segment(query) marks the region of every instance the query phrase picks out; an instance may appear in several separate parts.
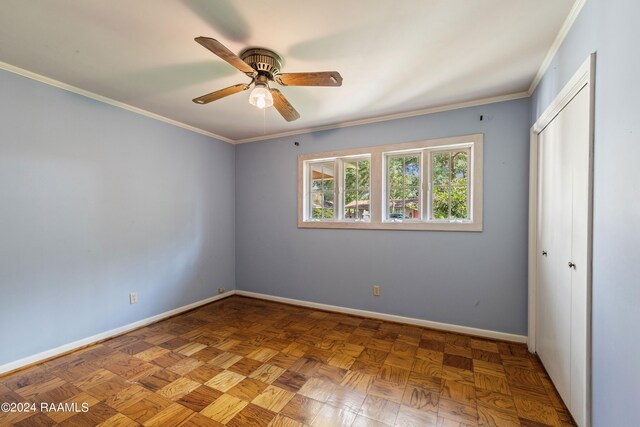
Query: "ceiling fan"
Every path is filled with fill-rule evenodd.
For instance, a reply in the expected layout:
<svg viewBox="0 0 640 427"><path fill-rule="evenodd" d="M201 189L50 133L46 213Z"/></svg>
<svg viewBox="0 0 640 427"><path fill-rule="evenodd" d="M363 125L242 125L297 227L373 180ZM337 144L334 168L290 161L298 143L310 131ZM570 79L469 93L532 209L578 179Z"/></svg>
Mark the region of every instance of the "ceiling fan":
<svg viewBox="0 0 640 427"><path fill-rule="evenodd" d="M286 121L293 121L301 117L295 109L278 89L268 87L269 83L274 81L283 86L341 86L343 78L338 71L295 73L280 73L283 61L279 55L269 49L259 48L248 48L242 51L239 56L232 52L217 40L207 37L198 37L194 40L245 74L252 79L250 83L240 83L196 98L192 101L199 104L205 104L248 89L253 85L254 86L249 98L249 103L261 109L267 108L273 105Z"/></svg>

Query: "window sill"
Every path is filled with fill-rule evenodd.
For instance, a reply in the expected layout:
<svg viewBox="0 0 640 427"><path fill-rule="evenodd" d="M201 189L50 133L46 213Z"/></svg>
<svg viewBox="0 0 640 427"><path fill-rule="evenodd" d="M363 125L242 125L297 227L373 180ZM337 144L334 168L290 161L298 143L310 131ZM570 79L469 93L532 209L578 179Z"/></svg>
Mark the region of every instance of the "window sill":
<svg viewBox="0 0 640 427"><path fill-rule="evenodd" d="M336 221L298 221L298 228L323 229L346 229L379 230L395 230L418 231L466 231L481 232L483 227L481 222L417 222L358 222Z"/></svg>

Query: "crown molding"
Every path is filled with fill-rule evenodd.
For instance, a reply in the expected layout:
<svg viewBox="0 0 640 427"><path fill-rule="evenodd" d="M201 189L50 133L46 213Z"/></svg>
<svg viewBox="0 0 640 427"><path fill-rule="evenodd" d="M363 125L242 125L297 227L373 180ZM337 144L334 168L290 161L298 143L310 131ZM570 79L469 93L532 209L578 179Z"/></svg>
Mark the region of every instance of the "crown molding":
<svg viewBox="0 0 640 427"><path fill-rule="evenodd" d="M529 88L527 92L530 97L537 87L569 32L586 2L586 0L576 0L563 24L560 29L554 41L550 47L542 63Z"/></svg>
<svg viewBox="0 0 640 427"><path fill-rule="evenodd" d="M99 101L138 114L160 121L228 143L233 144L234 140L169 118L162 116L140 108L94 93L59 81L21 68L4 62L0 62L0 69L49 85Z"/></svg>
<svg viewBox="0 0 640 427"><path fill-rule="evenodd" d="M133 106L59 81L21 68L4 62L0 61L0 69L55 87L101 102L120 108L191 131L231 144L238 144L254 142L321 131L362 125L430 114L464 108L524 98L531 95L527 92L519 92L500 96L483 98L464 102L443 105L405 112L344 122L329 125L305 128L297 130L242 139L234 139L222 136Z"/></svg>
<svg viewBox="0 0 640 427"><path fill-rule="evenodd" d="M239 144L255 142L278 138L298 135L327 130L363 125L412 117L465 108L525 98L530 96L528 92L519 92L511 94L485 98L457 103L438 106L405 112L350 121L328 125L301 129L292 131L235 140L234 144Z"/></svg>
<svg viewBox="0 0 640 427"><path fill-rule="evenodd" d="M320 126L305 128L291 131L239 139L233 139L180 122L157 114L56 80L4 62L0 61L0 69L71 92L120 108L194 132L231 144L239 144L255 142L328 130L363 125L431 114L441 112L530 97L534 92L573 25L587 0L576 0L547 53L528 90L505 95L478 99L458 103L448 104L400 113L386 115Z"/></svg>

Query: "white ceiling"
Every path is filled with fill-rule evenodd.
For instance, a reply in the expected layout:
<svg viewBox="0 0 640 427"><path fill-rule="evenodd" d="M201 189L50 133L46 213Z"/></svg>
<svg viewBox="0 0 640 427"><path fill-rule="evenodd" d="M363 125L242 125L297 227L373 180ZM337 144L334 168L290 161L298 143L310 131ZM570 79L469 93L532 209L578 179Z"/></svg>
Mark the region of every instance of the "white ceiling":
<svg viewBox="0 0 640 427"><path fill-rule="evenodd" d="M400 113L527 91L575 0L333 0L313 1L287 0L1 0L0 5L0 61L232 140L239 140ZM216 38L236 53L248 46L268 47L284 56L283 72L338 70L344 78L343 87L286 87L280 89L301 114L300 120L287 124L272 107L264 113L248 104L249 90L203 106L192 103L191 98L250 79L192 40L199 35Z"/></svg>

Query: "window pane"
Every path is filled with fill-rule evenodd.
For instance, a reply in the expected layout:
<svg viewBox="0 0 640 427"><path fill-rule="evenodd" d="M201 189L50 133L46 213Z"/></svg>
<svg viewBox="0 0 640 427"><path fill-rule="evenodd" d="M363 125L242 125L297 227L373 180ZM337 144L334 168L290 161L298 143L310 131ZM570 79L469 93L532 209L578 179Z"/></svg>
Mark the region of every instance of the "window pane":
<svg viewBox="0 0 640 427"><path fill-rule="evenodd" d="M457 185L466 185L467 180L468 162L468 152L456 152L452 154L452 184Z"/></svg>
<svg viewBox="0 0 640 427"><path fill-rule="evenodd" d="M349 207L354 207L355 205L356 200L357 196L357 192L354 190L350 190L345 192L345 199L344 201L345 205L345 209Z"/></svg>
<svg viewBox="0 0 640 427"><path fill-rule="evenodd" d="M468 207L467 192L467 188L463 186L459 187L451 187L451 219L466 219L468 216Z"/></svg>
<svg viewBox="0 0 640 427"><path fill-rule="evenodd" d="M345 189L357 189L357 162L344 162L345 176L345 184L344 182Z"/></svg>
<svg viewBox="0 0 640 427"><path fill-rule="evenodd" d="M389 189L388 199L402 199L404 196L403 188L401 187L393 187Z"/></svg>
<svg viewBox="0 0 640 427"><path fill-rule="evenodd" d="M323 189L326 193L326 191L333 191L334 187L334 163L323 164Z"/></svg>
<svg viewBox="0 0 640 427"><path fill-rule="evenodd" d="M369 187L370 173L370 160L362 160L358 162L358 187L361 189L365 189Z"/></svg>
<svg viewBox="0 0 640 427"><path fill-rule="evenodd" d="M419 219L419 207L417 201L406 201L405 210L404 209L405 217L405 218L414 219Z"/></svg>
<svg viewBox="0 0 640 427"><path fill-rule="evenodd" d="M420 178L419 175L406 175L405 178L405 185L408 187L418 187L420 182Z"/></svg>
<svg viewBox="0 0 640 427"><path fill-rule="evenodd" d="M323 219L334 219L334 197L335 193L331 190L323 193Z"/></svg>
<svg viewBox="0 0 640 427"><path fill-rule="evenodd" d="M312 192L310 195L310 210L312 219L318 219L322 218L322 210L323 206L322 199L322 193L318 192Z"/></svg>
<svg viewBox="0 0 640 427"><path fill-rule="evenodd" d="M324 197L324 206L322 207L333 207L334 201L334 192L332 191L328 191L323 193Z"/></svg>
<svg viewBox="0 0 640 427"><path fill-rule="evenodd" d="M358 219L370 220L370 195L368 191L358 193Z"/></svg>
<svg viewBox="0 0 640 427"><path fill-rule="evenodd" d="M405 191L405 205L404 210L405 218L417 219L420 217L419 212L419 188L406 188Z"/></svg>
<svg viewBox="0 0 640 427"><path fill-rule="evenodd" d="M434 187L433 192L433 215L435 219L449 219L449 196L447 187Z"/></svg>
<svg viewBox="0 0 640 427"><path fill-rule="evenodd" d="M405 188L404 193L404 198L408 200L412 200L415 199L416 203L419 196L419 188L415 187L411 188Z"/></svg>
<svg viewBox="0 0 640 427"><path fill-rule="evenodd" d="M404 199L393 199L389 201L387 215L389 219L404 219Z"/></svg>
<svg viewBox="0 0 640 427"><path fill-rule="evenodd" d="M405 165L404 169L405 177L405 186L419 186L419 176L420 172L419 163L419 159L417 156L405 158Z"/></svg>
<svg viewBox="0 0 640 427"><path fill-rule="evenodd" d="M311 187L311 191L318 190L322 188L322 164L312 164L310 167L310 175Z"/></svg>
<svg viewBox="0 0 640 427"><path fill-rule="evenodd" d="M433 155L433 185L445 185L449 183L449 153L437 153Z"/></svg>
<svg viewBox="0 0 640 427"><path fill-rule="evenodd" d="M396 157L388 158L388 172L389 186L402 186L403 182L403 158Z"/></svg>
<svg viewBox="0 0 640 427"><path fill-rule="evenodd" d="M320 192L312 192L311 195L310 199L311 203L311 207L318 208L322 208L322 193Z"/></svg>
<svg viewBox="0 0 640 427"><path fill-rule="evenodd" d="M353 219L357 217L357 191L345 191L344 210L344 219Z"/></svg>

